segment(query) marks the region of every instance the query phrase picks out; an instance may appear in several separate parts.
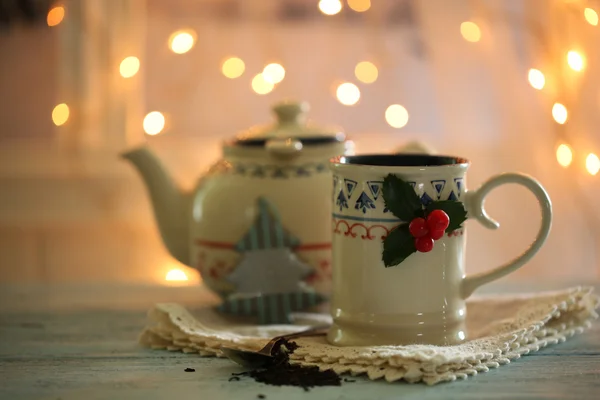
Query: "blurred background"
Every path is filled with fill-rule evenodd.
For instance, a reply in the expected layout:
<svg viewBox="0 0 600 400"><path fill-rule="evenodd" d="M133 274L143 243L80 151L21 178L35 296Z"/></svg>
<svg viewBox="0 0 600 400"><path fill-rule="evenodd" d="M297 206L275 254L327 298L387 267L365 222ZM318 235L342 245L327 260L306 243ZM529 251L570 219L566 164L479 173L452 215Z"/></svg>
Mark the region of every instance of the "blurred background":
<svg viewBox="0 0 600 400"><path fill-rule="evenodd" d="M182 186L190 187L202 172L221 156L221 142L242 129L272 121L271 105L287 97L310 102L310 118L320 124L341 126L355 143L355 153L391 152L416 139L438 152L460 155L472 160L467 186L475 188L496 172L521 171L537 177L553 199L555 219L548 243L528 266L504 279L524 281L584 281L600 277L600 68L599 0L133 0L0 0L0 284L79 283L198 284L198 274L170 257L161 242L142 183L131 166L118 158L119 152L145 142L159 155ZM487 200L489 214L501 222L501 230L490 231L470 221L467 262L469 273L499 265L528 247L538 228L539 211L533 196L519 187L502 187Z"/></svg>

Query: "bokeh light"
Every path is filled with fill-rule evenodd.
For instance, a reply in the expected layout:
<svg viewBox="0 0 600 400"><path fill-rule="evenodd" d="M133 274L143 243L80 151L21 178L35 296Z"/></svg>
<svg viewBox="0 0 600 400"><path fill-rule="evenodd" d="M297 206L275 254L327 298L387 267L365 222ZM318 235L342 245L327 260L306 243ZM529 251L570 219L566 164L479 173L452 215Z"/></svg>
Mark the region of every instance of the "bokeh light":
<svg viewBox="0 0 600 400"><path fill-rule="evenodd" d="M532 87L538 90L541 90L545 85L545 77L543 73L539 70L533 68L529 70L528 77L529 82Z"/></svg>
<svg viewBox="0 0 600 400"><path fill-rule="evenodd" d="M271 63L264 67L262 75L264 79L269 82L276 84L280 82L284 79L285 75L285 70L283 66L279 64L275 63Z"/></svg>
<svg viewBox="0 0 600 400"><path fill-rule="evenodd" d="M238 78L243 75L246 69L246 65L241 58L234 57L230 57L226 60L225 60L221 66L221 71L227 78L232 79Z"/></svg>
<svg viewBox="0 0 600 400"><path fill-rule="evenodd" d="M341 83L337 88L336 93L337 100L344 105L350 106L355 105L359 101L360 97L360 91L358 87L354 84L349 82Z"/></svg>
<svg viewBox="0 0 600 400"><path fill-rule="evenodd" d="M593 9L589 8L585 8L584 12L584 16L587 22L593 26L597 26L598 24L599 18L597 12Z"/></svg>
<svg viewBox="0 0 600 400"><path fill-rule="evenodd" d="M66 123L69 118L70 112L68 105L64 103L61 103L54 107L53 111L52 112L52 119L53 123L57 126L60 126Z"/></svg>
<svg viewBox="0 0 600 400"><path fill-rule="evenodd" d="M47 17L47 22L48 26L52 27L57 25L61 23L63 21L65 14L65 10L63 6L55 6L48 12Z"/></svg>
<svg viewBox="0 0 600 400"><path fill-rule="evenodd" d="M466 21L461 24L460 28L461 34L466 41L473 42L478 42L481 38L481 31L478 25L471 21Z"/></svg>
<svg viewBox="0 0 600 400"><path fill-rule="evenodd" d="M169 45L172 51L177 54L182 54L186 53L192 49L195 43L196 39L196 33L192 30L180 30L172 34L169 39Z"/></svg>
<svg viewBox="0 0 600 400"><path fill-rule="evenodd" d="M567 60L568 64L572 69L576 71L580 71L584 68L585 62L583 56L579 53L576 51L572 50L568 52L567 56Z"/></svg>
<svg viewBox="0 0 600 400"><path fill-rule="evenodd" d="M185 272L180 269L176 268L168 271L165 277L166 282L167 281L188 281L189 279Z"/></svg>
<svg viewBox="0 0 600 400"><path fill-rule="evenodd" d="M599 157L595 154L594 153L590 153L586 158L586 168L589 174L594 175L598 174L600 170L600 161Z"/></svg>
<svg viewBox="0 0 600 400"><path fill-rule="evenodd" d="M566 108L563 104L559 103L555 103L553 106L552 111L552 115L555 121L560 124L564 124L567 120L568 118L568 113Z"/></svg>
<svg viewBox="0 0 600 400"><path fill-rule="evenodd" d="M378 70L376 66L372 63L368 61L362 61L357 64L355 68L355 75L358 80L364 83L372 83L376 81L378 77Z"/></svg>
<svg viewBox="0 0 600 400"><path fill-rule="evenodd" d="M271 82L267 81L264 77L262 73L258 73L252 80L251 85L254 92L260 95L264 95L270 93L273 89L275 85Z"/></svg>
<svg viewBox="0 0 600 400"><path fill-rule="evenodd" d="M353 10L357 12L364 12L368 10L371 6L371 1L369 0L347 0L348 4L349 7Z"/></svg>
<svg viewBox="0 0 600 400"><path fill-rule="evenodd" d="M235 57L230 57L223 62L222 67L222 71L223 75L230 79L234 79L240 77L244 73L245 69L245 64L243 60L239 58Z"/></svg>
<svg viewBox="0 0 600 400"><path fill-rule="evenodd" d="M145 132L149 135L156 135L160 133L164 129L165 125L165 118L163 114L157 111L149 112L145 117L143 121L143 128Z"/></svg>
<svg viewBox="0 0 600 400"><path fill-rule="evenodd" d="M408 111L401 105L397 104L393 104L388 107L385 112L385 118L387 123L391 126L395 128L402 128L408 123L409 117Z"/></svg>
<svg viewBox="0 0 600 400"><path fill-rule="evenodd" d="M138 58L134 56L130 56L125 58L120 64L120 73L122 77L127 78L133 77L139 70L140 66L140 62Z"/></svg>
<svg viewBox="0 0 600 400"><path fill-rule="evenodd" d="M318 7L321 12L326 15L334 15L339 13L342 9L342 4L340 0L320 0L318 4Z"/></svg>
<svg viewBox="0 0 600 400"><path fill-rule="evenodd" d="M573 158L573 154L571 149L568 145L563 143L563 144L559 145L556 151L556 157L559 164L560 165L565 168L569 166L572 162Z"/></svg>

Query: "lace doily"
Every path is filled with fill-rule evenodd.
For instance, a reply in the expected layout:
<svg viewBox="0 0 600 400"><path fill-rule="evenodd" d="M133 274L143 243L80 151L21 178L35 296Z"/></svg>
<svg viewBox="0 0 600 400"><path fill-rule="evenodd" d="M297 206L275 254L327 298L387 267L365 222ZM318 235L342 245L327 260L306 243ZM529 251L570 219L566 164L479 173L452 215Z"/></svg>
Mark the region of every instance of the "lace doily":
<svg viewBox="0 0 600 400"><path fill-rule="evenodd" d="M593 289L579 287L560 291L521 295L509 295L475 298L467 302L467 324L470 340L460 345L444 347L425 345L360 347L338 347L329 345L323 337L294 339L299 346L291 356L290 361L304 365L315 365L324 370L332 369L339 374L348 373L354 375L366 374L371 380L384 379L390 382L401 380L413 383L422 382L430 385L460 379L507 364L512 360L550 345L559 343L576 334L584 331L598 315L595 310L600 304L600 298L593 294ZM178 304L162 303L151 309L148 314L148 323L139 338L141 344L152 348L211 356L223 357L219 349L223 346L257 351L273 336L297 331L330 318L319 314L305 315L305 324L258 326L236 324L222 317L209 308L194 310L193 314Z"/></svg>

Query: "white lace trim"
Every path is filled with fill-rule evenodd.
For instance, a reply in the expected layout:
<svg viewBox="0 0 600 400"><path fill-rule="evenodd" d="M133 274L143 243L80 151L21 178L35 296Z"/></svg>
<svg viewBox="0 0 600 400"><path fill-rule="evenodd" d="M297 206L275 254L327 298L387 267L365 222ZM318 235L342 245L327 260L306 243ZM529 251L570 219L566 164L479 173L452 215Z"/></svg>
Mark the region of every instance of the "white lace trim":
<svg viewBox="0 0 600 400"><path fill-rule="evenodd" d="M445 381L460 379L507 364L512 360L550 345L562 342L575 334L583 332L598 316L595 310L600 304L600 299L592 293L594 289L586 287L579 287L566 290L516 296L510 295L478 298L467 302L467 325L471 340L461 345L444 347L425 345L358 347L338 347L330 345L321 337L295 340L300 347L291 356L291 361L304 365L315 365L324 370L332 369L339 374L348 373L354 375L366 374L371 380L382 379L391 382L403 379L409 382L423 382L430 385ZM266 326L244 325L227 319L208 308L193 311L194 315L178 304L164 303L156 305L148 314L148 324L140 336L140 343L150 348L221 357L220 346L254 350L259 350L271 337L284 333L294 332L310 325L274 325ZM324 316L314 316L322 322Z"/></svg>

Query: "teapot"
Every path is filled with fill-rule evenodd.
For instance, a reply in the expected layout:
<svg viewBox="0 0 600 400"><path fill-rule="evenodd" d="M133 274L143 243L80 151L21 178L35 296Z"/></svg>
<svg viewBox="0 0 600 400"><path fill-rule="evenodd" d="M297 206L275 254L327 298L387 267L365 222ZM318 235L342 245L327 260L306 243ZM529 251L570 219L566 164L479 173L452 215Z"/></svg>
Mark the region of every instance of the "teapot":
<svg viewBox="0 0 600 400"><path fill-rule="evenodd" d="M210 166L191 191L186 193L177 186L154 155L144 146L123 153L122 157L132 163L141 175L145 183L164 245L174 258L183 264L198 270L205 285L223 298L235 292L235 286L226 278L235 271L244 249L289 246L292 252L312 270L304 279L306 285L325 295L329 292L331 283L331 197L333 193L333 178L329 168L329 159L347 153L351 143L340 130L318 128L307 122L306 114L309 109L308 103L285 101L272 107L277 119L272 125L251 128L224 142L222 159ZM265 207L269 208L273 221L261 217Z"/></svg>

